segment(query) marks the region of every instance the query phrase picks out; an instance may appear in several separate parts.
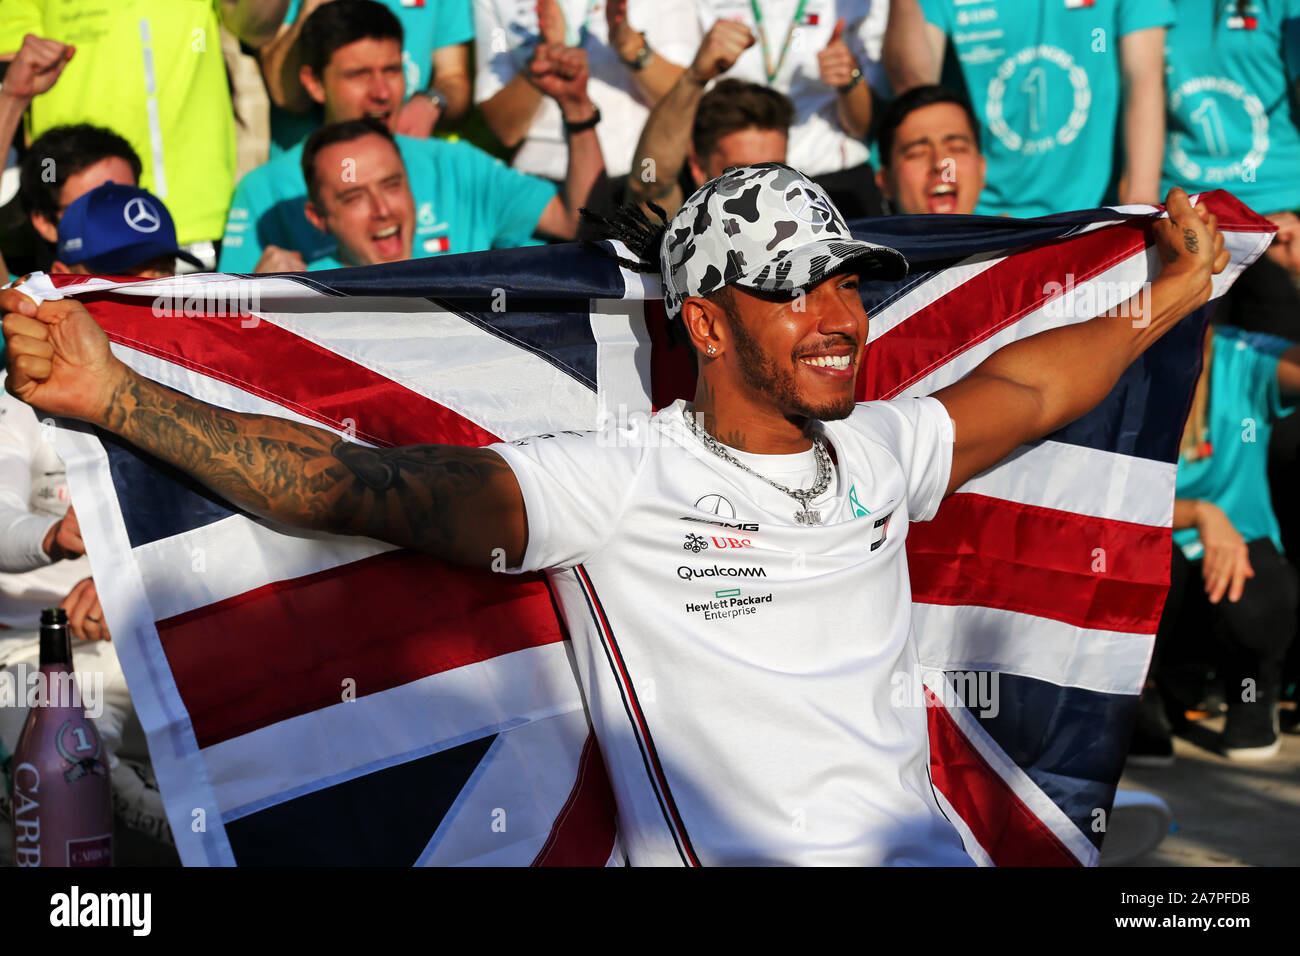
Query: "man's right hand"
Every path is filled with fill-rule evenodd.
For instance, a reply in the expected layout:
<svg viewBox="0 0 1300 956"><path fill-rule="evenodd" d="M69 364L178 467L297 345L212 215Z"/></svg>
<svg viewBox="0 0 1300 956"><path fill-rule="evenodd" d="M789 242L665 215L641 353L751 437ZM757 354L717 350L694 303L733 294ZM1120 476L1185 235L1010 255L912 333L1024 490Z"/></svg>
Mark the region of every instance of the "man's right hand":
<svg viewBox="0 0 1300 956"><path fill-rule="evenodd" d="M1235 602L1241 598L1246 579L1254 577L1255 573L1250 563L1247 543L1224 512L1210 501L1199 500L1197 504L1196 527L1204 549L1202 572L1206 592L1211 603L1218 603L1226 593L1229 600Z"/></svg>
<svg viewBox="0 0 1300 956"><path fill-rule="evenodd" d="M27 101L51 89L74 54L75 47L28 33L4 76L3 94L12 98Z"/></svg>
<svg viewBox="0 0 1300 956"><path fill-rule="evenodd" d="M5 385L11 395L43 412L94 422L102 421L111 403L112 397L127 368L111 354L108 338L81 302L74 299L50 300L38 306L18 289L0 290L0 312L3 316L7 377Z"/></svg>
<svg viewBox="0 0 1300 956"><path fill-rule="evenodd" d="M259 274L289 272L307 272L307 267L300 253L294 250L285 249L274 245L266 246L255 267L254 274Z"/></svg>
<svg viewBox="0 0 1300 956"><path fill-rule="evenodd" d="M85 554L85 547L79 529L79 524L73 507L69 506L66 515L49 529L43 542L43 549L53 562L75 558Z"/></svg>
<svg viewBox="0 0 1300 956"><path fill-rule="evenodd" d="M755 38L749 27L742 23L729 20L718 20L712 26L702 42L692 63L687 69L690 76L696 83L703 85L732 67L742 53L756 42Z"/></svg>

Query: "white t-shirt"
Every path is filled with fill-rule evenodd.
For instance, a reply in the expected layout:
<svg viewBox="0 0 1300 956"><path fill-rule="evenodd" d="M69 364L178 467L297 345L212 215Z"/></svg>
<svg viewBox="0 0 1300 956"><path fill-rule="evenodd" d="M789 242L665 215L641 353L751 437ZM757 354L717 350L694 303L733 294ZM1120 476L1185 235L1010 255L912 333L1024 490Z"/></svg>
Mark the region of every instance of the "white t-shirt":
<svg viewBox="0 0 1300 956"><path fill-rule="evenodd" d="M32 408L2 391L5 376L0 373L0 626L24 629L37 628L41 608L57 606L79 581L91 575L88 559L84 557L53 563L40 547L49 528L65 515L70 503L64 465L54 450L52 429L44 427Z"/></svg>
<svg viewBox="0 0 1300 956"><path fill-rule="evenodd" d="M820 425L836 457L834 482L810 507L822 510L823 526L796 523L797 501L711 453L685 426L679 401L636 429L543 436L493 446L515 471L526 506L530 541L520 570L547 569L573 640L579 674L616 797L622 835L632 864L970 865L960 839L939 808L929 777L927 723L922 700L904 544L909 521L932 518L944 494L951 467L953 430L942 403L928 398L861 404L847 420ZM804 456L772 456L771 474L813 474Z"/></svg>
<svg viewBox="0 0 1300 956"><path fill-rule="evenodd" d="M558 0L566 18L567 44L584 47L588 55L589 73L588 94L603 116L596 128L608 176L615 177L629 173L639 137L649 113L629 70L609 44L604 0ZM526 69L539 35L536 0L474 0L476 69L475 96L479 104L496 94L517 74ZM632 28L645 33L650 49L669 61L683 67L692 62L702 36L697 31L697 19L693 0L629 0L628 15ZM527 136L512 163L520 171L558 181L564 180L567 172L567 147L560 109L553 99L545 96Z"/></svg>
<svg viewBox="0 0 1300 956"><path fill-rule="evenodd" d="M837 118L836 90L821 81L817 55L829 42L838 18L846 19L844 41L858 62L865 82L881 93L889 90L881 59L888 9L888 0L802 0L783 0L696 0L701 38L718 19L735 20L746 24L757 39L723 76L769 85L792 98L796 118L788 140L787 163L812 177L853 167L869 160L869 146L845 133ZM780 59L783 43L789 35L788 49L773 81L769 84L754 6L760 9L772 66ZM788 32L796 13L800 15L792 33Z"/></svg>

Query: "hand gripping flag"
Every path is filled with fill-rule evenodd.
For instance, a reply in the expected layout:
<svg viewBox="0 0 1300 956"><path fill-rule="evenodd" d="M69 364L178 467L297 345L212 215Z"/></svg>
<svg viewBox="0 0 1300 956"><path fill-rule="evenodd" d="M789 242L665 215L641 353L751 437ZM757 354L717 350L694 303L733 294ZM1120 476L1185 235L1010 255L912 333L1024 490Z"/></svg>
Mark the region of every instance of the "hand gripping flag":
<svg viewBox="0 0 1300 956"><path fill-rule="evenodd" d="M254 519L116 438L79 423L63 423L58 438L100 594L148 741L179 851L185 864L619 864L613 800L545 578L465 570L367 539L303 532ZM908 535L908 557L928 708L933 781L970 854L982 864L1090 865L1096 862L1168 584L1177 446L1199 364L1203 309L1146 351L1096 410L970 481ZM116 354L146 376L219 406L307 421L372 446L433 442L473 445L605 424L612 414L644 414L694 390L684 351L667 343L658 280L635 274L589 248L572 245L481 253L295 276L192 276L142 281L33 276L24 287L35 296L77 295L107 330ZM1157 270L1149 229L1157 207L1124 207L1026 220L927 215L860 222L856 235L900 248L914 267L901 283L863 288L872 322L859 398L925 395L960 378L1000 346L1048 328L1089 319L1129 300ZM1200 197L1218 217L1233 262L1213 283L1216 299L1270 242L1273 227L1225 192Z"/></svg>

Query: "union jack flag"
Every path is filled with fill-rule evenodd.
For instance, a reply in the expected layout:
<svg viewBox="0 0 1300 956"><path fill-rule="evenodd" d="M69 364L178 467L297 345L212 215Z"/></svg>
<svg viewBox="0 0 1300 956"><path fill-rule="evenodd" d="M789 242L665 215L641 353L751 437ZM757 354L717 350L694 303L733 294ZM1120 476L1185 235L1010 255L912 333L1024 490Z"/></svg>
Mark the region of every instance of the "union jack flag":
<svg viewBox="0 0 1300 956"><path fill-rule="evenodd" d="M375 541L302 532L254 519L116 438L79 423L63 423L58 438L102 602L141 719L182 860L187 864L621 864L613 800L545 578L465 570ZM981 864L1094 865L1102 840L1095 811L1109 812L1168 584L1177 446L1199 363L1204 313L1188 318L1141 357L1096 410L967 483L907 538L916 630L927 685L932 779L970 854ZM77 295L108 331L115 353L143 374L215 405L303 420L373 446L428 442L478 445L556 430L597 428L607 408L651 410L694 392L691 365L666 336L659 284L583 246L507 250L285 277L206 276L140 281L35 276L25 285L34 296ZM901 283L863 286L872 325L859 398L926 395L958 379L1007 342L1099 314L1127 300L1156 270L1149 229L1157 207L1121 207L1028 220L928 215L861 221L855 235L901 249L914 267ZM1200 197L1219 218L1233 262L1215 281L1216 298L1268 244L1274 227L1223 192ZM997 708L981 708L959 685L997 686Z"/></svg>

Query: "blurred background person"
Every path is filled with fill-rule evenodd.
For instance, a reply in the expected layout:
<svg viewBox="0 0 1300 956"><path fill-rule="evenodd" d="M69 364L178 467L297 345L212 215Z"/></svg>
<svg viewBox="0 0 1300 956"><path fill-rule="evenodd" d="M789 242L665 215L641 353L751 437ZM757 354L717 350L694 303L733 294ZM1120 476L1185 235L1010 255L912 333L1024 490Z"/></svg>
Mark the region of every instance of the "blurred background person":
<svg viewBox="0 0 1300 956"><path fill-rule="evenodd" d="M705 82L698 80L693 67L687 69L668 95L652 110L638 144L634 168L639 171L628 179L628 200L644 203L655 202L671 218L681 206L685 197L732 166L786 161L788 135L794 108L789 98L769 87L734 79L722 79L705 94Z"/></svg>
<svg viewBox="0 0 1300 956"><path fill-rule="evenodd" d="M138 185L142 164L129 143L112 131L87 124L53 127L31 144L24 158L21 170L20 195L34 233L29 259L23 261L24 271L49 271L57 253L59 222L74 201L101 184L109 182L130 186Z"/></svg>
<svg viewBox="0 0 1300 956"><path fill-rule="evenodd" d="M37 137L53 126L111 120L113 129L128 141L144 162L140 180L151 192L173 205L181 242L208 267L214 266L235 173L235 120L218 28L223 23L245 44L255 49L272 38L282 21L288 0L220 0L210 3L168 0L116 0L111 5L93 0L0 0L0 54L18 52L27 33L68 46L69 60L56 86L34 97L29 113L29 135Z"/></svg>
<svg viewBox="0 0 1300 956"><path fill-rule="evenodd" d="M415 221L415 205L400 152L388 128L377 120L366 118L323 126L309 137L302 152L302 170L307 189L306 216L317 229L332 236L337 244L336 257L345 267L411 259ZM267 265L307 268L303 262L285 259ZM350 167L342 161L345 156L354 158L355 166ZM289 271L285 267L265 271ZM355 170L345 177L344 169Z"/></svg>
<svg viewBox="0 0 1300 956"><path fill-rule="evenodd" d="M913 88L888 104L881 118L879 140L881 168L876 178L892 212L906 214L974 213L985 185L987 162L981 151L978 124L969 102L961 95L936 84Z"/></svg>
<svg viewBox="0 0 1300 956"><path fill-rule="evenodd" d="M1292 211L1300 207L1300 132L1296 127L1290 95L1291 80L1284 51L1284 37L1290 21L1300 22L1300 3L1295 0L1177 0L1178 22L1167 31L1167 135L1161 189L1180 184L1191 193L1226 188L1254 210L1293 226L1298 223ZM1289 228L1280 236L1281 244L1289 244L1293 237Z"/></svg>
<svg viewBox="0 0 1300 956"><path fill-rule="evenodd" d="M1178 21L1167 34L1168 85L1167 140L1161 188L1178 183L1193 192L1224 188L1280 227L1267 253L1238 278L1216 315L1216 322L1300 341L1300 296L1295 285L1300 272L1300 176L1300 132L1297 128L1293 95L1297 63L1287 60L1287 35L1300 35L1300 3L1295 0L1177 0ZM1300 417L1289 416L1279 420L1270 440L1270 486L1282 542L1289 554L1300 554ZM1286 695L1293 702L1300 698L1300 660L1294 651L1284 682ZM1294 723L1296 711L1286 714Z"/></svg>
<svg viewBox="0 0 1300 956"><path fill-rule="evenodd" d="M581 50L550 45L536 49L532 63L534 79L560 104L570 145L568 177L559 195L551 183L519 173L468 143L397 136L396 141L416 204L414 257L536 244L535 234L569 239L576 235L577 214L604 170L595 128L601 117L586 94L587 71ZM386 7L372 0L334 0L319 7L304 25L299 39L304 59L300 80L331 123L370 117L395 130L402 101L402 26ZM302 171L302 143L243 177L232 200L219 268L224 272L286 271L284 251L294 253L310 269L339 267L336 238L314 227L306 216L307 190Z"/></svg>
<svg viewBox="0 0 1300 956"><path fill-rule="evenodd" d="M975 5L957 0L892 0L883 56L895 91L901 93L917 85L943 83L966 91L980 121L980 138L988 163L987 183L978 212L1026 217L1120 202L1158 203L1164 136L1164 49L1166 28L1175 21L1171 0L1108 0L1031 3L996 0Z"/></svg>
<svg viewBox="0 0 1300 956"><path fill-rule="evenodd" d="M590 70L589 95L602 116L597 131L610 182L602 185L600 202L621 200L623 180L629 173L637 140L650 111L677 81L699 42L693 0L542 0L536 3L511 0L474 0L477 69L474 96L490 129L505 147L517 150L511 163L517 170L557 182L566 177L567 147L559 108L535 82L529 63L538 44L558 44L585 50Z"/></svg>
<svg viewBox="0 0 1300 956"><path fill-rule="evenodd" d="M889 3L877 0L695 0L704 45L729 63L716 73L772 87L792 99L795 116L789 133L788 162L813 178L827 190L847 220L883 212L867 145L878 101L887 98L890 91L881 60Z"/></svg>
<svg viewBox="0 0 1300 956"><path fill-rule="evenodd" d="M1177 476L1170 592L1159 627L1150 675L1141 700L1128 760L1135 765L1165 765L1173 762L1172 729L1181 725L1185 705L1170 688L1172 662L1205 646L1223 685L1227 719L1221 741L1222 753L1231 760L1264 760L1278 754L1278 711L1284 660L1296 632L1297 574L1285 559L1280 530L1271 503L1267 479L1268 434L1275 421L1293 411L1300 392L1300 347L1278 338L1211 325L1204 336L1204 362L1182 440Z"/></svg>
<svg viewBox="0 0 1300 956"><path fill-rule="evenodd" d="M21 228L22 214L14 201L20 176L18 153L12 146L21 122L34 97L48 91L59 78L73 51L62 44L29 35L23 38L21 47L4 70L3 82L0 86L0 151L6 155L0 185L0 274L9 274L3 247L8 245L11 258L22 260L27 247L35 244L29 232ZM13 243L7 234L14 231L28 234ZM26 263L19 263L16 267L22 269Z"/></svg>
<svg viewBox="0 0 1300 956"><path fill-rule="evenodd" d="M175 226L166 206L148 191L135 186L107 182L78 197L65 211L59 222L57 257L51 272L96 275L115 275L159 278L176 274L176 259L195 264L193 255L178 247Z"/></svg>
<svg viewBox="0 0 1300 956"><path fill-rule="evenodd" d="M17 688L39 665L39 619L41 608L57 606L67 609L76 671L102 683L102 714L92 715L103 739L111 775L115 816L119 822L169 847L173 840L153 774L143 731L136 716L100 601L68 490L65 467L55 450L53 421L41 422L32 408L0 390L0 668L8 670ZM138 187L105 183L83 194L64 211L59 222L59 257L52 271L154 277L172 275L176 258L190 257L177 247L174 224L161 201ZM22 729L26 708L0 706L0 763L7 781L12 772L8 764ZM1 827L0 861L13 852L8 827ZM0 796L4 816L8 816L7 785Z"/></svg>
<svg viewBox="0 0 1300 956"><path fill-rule="evenodd" d="M469 48L475 34L470 0L380 0L402 25L402 53L403 95L394 132L416 138L429 137L437 127L462 121L470 106ZM259 58L271 104L271 159L300 142L323 122L320 105L312 99L299 81L303 57L299 40L303 24L316 9L331 0L289 0L288 10L276 36L259 51Z"/></svg>

